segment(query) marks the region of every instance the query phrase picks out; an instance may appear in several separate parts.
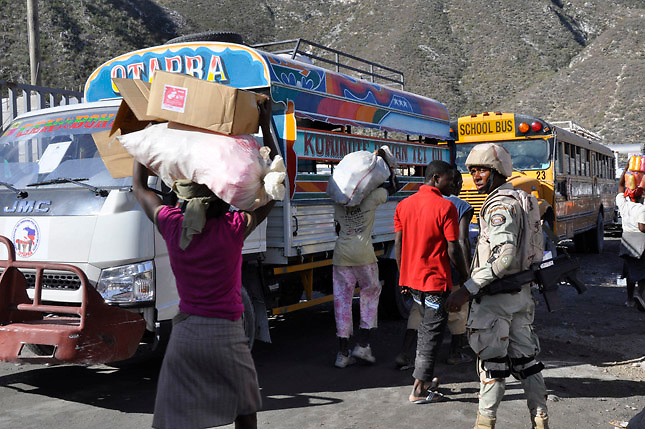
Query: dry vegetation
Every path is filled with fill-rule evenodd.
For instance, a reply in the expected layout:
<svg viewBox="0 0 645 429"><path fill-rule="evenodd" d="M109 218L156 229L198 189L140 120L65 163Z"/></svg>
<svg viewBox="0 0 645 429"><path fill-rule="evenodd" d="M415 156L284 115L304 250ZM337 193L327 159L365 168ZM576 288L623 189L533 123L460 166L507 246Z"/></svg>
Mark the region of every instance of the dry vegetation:
<svg viewBox="0 0 645 429"><path fill-rule="evenodd" d="M454 116L489 110L504 110L538 115L550 120L573 120L604 135L608 143L642 142L645 129L642 119L645 108L645 4L640 0L589 1L536 0L532 1L482 0L388 0L202 0L41 0L39 4L43 55L43 80L45 85L79 89L90 72L104 61L120 53L162 43L179 35L210 30L234 31L243 35L248 43L303 37L405 71L406 89L440 100ZM0 60L0 79L27 83L29 74L26 34L25 2L0 0L2 11L0 44L3 54Z"/></svg>

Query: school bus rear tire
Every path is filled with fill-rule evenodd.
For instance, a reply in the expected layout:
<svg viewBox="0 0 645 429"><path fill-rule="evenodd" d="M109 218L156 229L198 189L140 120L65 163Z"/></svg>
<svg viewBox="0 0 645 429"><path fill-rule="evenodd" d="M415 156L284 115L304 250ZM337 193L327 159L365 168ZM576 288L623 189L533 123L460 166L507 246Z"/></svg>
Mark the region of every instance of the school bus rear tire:
<svg viewBox="0 0 645 429"><path fill-rule="evenodd" d="M596 227L587 232L587 239L589 246L590 252L598 254L603 252L604 246L604 219L603 214L599 211L597 218Z"/></svg>

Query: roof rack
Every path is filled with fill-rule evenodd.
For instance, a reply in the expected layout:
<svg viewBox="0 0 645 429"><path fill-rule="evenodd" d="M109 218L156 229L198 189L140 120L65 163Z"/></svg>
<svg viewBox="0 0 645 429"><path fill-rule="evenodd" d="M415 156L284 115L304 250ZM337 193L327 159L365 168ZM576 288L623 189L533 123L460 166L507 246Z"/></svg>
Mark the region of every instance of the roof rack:
<svg viewBox="0 0 645 429"><path fill-rule="evenodd" d="M301 38L252 45L253 48L258 48L274 54L288 54L293 59L303 61L299 58L305 57L311 60L322 63L333 66L335 71L350 70L356 77L386 86L400 86L400 89L404 89L404 75L401 71L345 53L341 51L312 42ZM322 66L319 63L314 65Z"/></svg>
<svg viewBox="0 0 645 429"><path fill-rule="evenodd" d="M580 126L572 121L558 121L549 123L553 126L556 126L574 133L586 138L599 141L605 139L599 134L595 133Z"/></svg>

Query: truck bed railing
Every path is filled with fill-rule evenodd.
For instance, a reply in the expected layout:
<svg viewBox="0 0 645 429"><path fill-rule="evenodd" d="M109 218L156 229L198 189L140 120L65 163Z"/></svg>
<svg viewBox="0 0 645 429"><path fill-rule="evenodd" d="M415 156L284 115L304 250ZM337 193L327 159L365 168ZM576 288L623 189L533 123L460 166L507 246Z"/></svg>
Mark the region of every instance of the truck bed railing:
<svg viewBox="0 0 645 429"><path fill-rule="evenodd" d="M356 73L358 78L368 80L374 83L379 83L385 86L397 86L401 89L404 89L404 75L401 71L349 54L343 52L339 50L315 43L302 38L272 42L253 45L252 47L259 49L275 54L286 54L290 55L292 59L298 60L298 56L302 56L318 62L321 62L328 66L331 65L335 71L341 73L344 69ZM315 63L313 65L323 66Z"/></svg>
<svg viewBox="0 0 645 429"><path fill-rule="evenodd" d="M8 82L0 79L0 97L2 100L2 107L0 110L0 125L2 133L12 120L19 115L30 111L50 107L80 103L83 96L82 92L48 87L38 86Z"/></svg>

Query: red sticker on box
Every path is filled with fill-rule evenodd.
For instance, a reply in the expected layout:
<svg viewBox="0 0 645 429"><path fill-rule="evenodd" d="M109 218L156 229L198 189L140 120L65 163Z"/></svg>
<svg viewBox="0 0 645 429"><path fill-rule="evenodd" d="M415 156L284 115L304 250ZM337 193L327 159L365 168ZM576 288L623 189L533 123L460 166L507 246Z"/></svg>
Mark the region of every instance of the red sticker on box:
<svg viewBox="0 0 645 429"><path fill-rule="evenodd" d="M166 110L184 113L185 109L187 94L187 88L170 85L164 85L162 100L161 109Z"/></svg>

